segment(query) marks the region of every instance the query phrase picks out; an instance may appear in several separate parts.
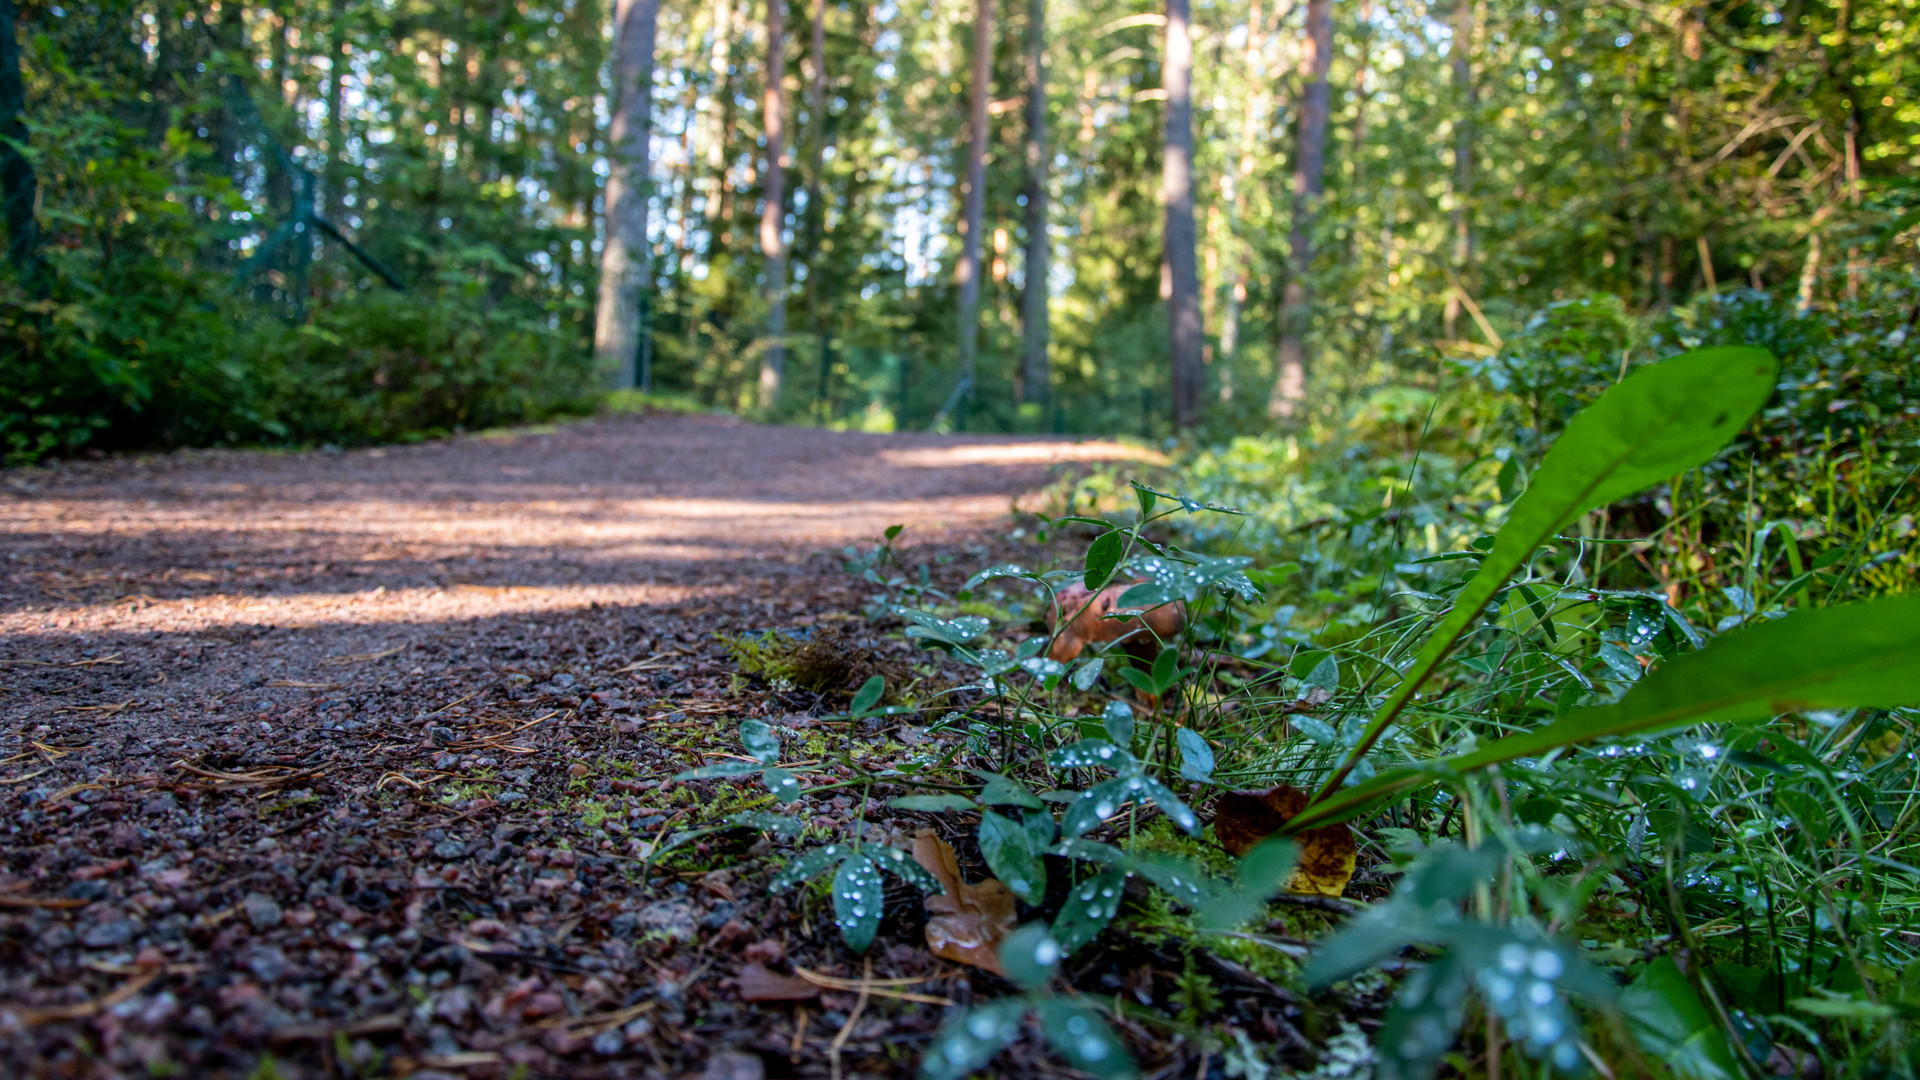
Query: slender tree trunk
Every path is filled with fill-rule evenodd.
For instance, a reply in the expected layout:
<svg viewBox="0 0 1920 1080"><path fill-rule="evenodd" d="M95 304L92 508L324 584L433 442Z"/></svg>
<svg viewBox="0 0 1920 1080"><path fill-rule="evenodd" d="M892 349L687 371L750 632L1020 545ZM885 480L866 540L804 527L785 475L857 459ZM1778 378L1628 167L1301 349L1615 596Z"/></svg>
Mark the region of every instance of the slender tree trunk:
<svg viewBox="0 0 1920 1080"><path fill-rule="evenodd" d="M822 283L826 262L821 253L825 221L824 192L824 151L826 139L825 0L812 0L809 66L809 154L807 200L807 270L806 293L809 323L818 353L818 371L817 400L827 401L831 369L831 350L821 310Z"/></svg>
<svg viewBox="0 0 1920 1080"><path fill-rule="evenodd" d="M1165 212L1163 242L1170 279L1169 317L1172 370L1173 423L1182 432L1196 423L1204 374L1202 364L1203 326L1199 292L1192 181L1193 134L1190 91L1192 59L1188 0L1168 0L1165 44L1162 68L1166 95L1162 198Z"/></svg>
<svg viewBox="0 0 1920 1080"><path fill-rule="evenodd" d="M785 77L784 0L768 0L767 28L768 42L768 67L763 98L763 113L767 160L764 188L765 201L758 232L765 261L765 288L768 307L767 344L762 356L759 381L759 402L761 409L772 409L781 397L785 368L787 269L784 236L784 154Z"/></svg>
<svg viewBox="0 0 1920 1080"><path fill-rule="evenodd" d="M653 66L659 0L618 0L615 13L614 106L608 141L609 173L605 188L605 226L596 312L595 349L596 366L613 389L636 386L638 359L644 329L642 304L648 260L647 237Z"/></svg>
<svg viewBox="0 0 1920 1080"><path fill-rule="evenodd" d="M965 398L971 399L976 364L985 186L985 160L988 137L988 100L991 76L993 0L976 0L969 117L970 137L965 164L964 229L962 252L956 268L956 282L959 291L958 330L958 360L962 378L969 387Z"/></svg>
<svg viewBox="0 0 1920 1080"><path fill-rule="evenodd" d="M1026 168L1025 209L1026 246L1022 306L1022 363L1023 401L1044 406L1051 398L1049 349L1050 249L1048 233L1048 180L1049 150L1047 129L1046 36L1046 0L1030 0L1026 64L1027 83L1025 164Z"/></svg>
<svg viewBox="0 0 1920 1080"><path fill-rule="evenodd" d="M8 236L8 256L21 282L31 294L37 292L39 261L39 232L36 219L37 179L31 164L21 151L29 138L24 119L25 103L20 54L15 27L16 15L13 0L0 0L0 198Z"/></svg>
<svg viewBox="0 0 1920 1080"><path fill-rule="evenodd" d="M348 66L348 40L345 32L346 0L332 0L329 12L330 64L328 83L326 132L327 154L323 176L322 213L338 225L344 192L344 146L345 138L343 86Z"/></svg>
<svg viewBox="0 0 1920 1080"><path fill-rule="evenodd" d="M1473 0L1456 0L1452 15L1453 31L1450 53L1453 83L1460 102L1460 110L1456 122L1451 214L1454 239L1451 259L1456 275L1465 284L1473 255L1473 242L1468 204L1471 197L1473 170L1473 114L1477 106L1477 91L1472 78L1471 51L1474 28ZM1457 290L1449 292L1443 315L1445 336L1456 337L1456 322L1461 309L1461 303Z"/></svg>
<svg viewBox="0 0 1920 1080"><path fill-rule="evenodd" d="M1267 112L1270 80L1256 70L1263 58L1267 35L1261 0L1252 0L1247 20L1246 77L1249 90L1243 107L1236 172L1230 175L1231 188L1228 194L1228 228L1233 278L1221 327L1220 351L1222 359L1220 393L1223 402L1233 397L1232 360L1237 352L1241 317L1249 292L1253 250L1239 236L1244 207L1259 158L1259 121Z"/></svg>
<svg viewBox="0 0 1920 1080"><path fill-rule="evenodd" d="M1300 69L1305 86L1300 109L1292 183L1289 274L1284 292L1278 376L1269 403L1269 416L1280 419L1298 416L1305 400L1306 379L1304 341L1308 312L1307 276L1313 256L1311 234L1316 204L1323 191L1326 129L1329 117L1328 73L1332 46L1331 0L1309 0Z"/></svg>

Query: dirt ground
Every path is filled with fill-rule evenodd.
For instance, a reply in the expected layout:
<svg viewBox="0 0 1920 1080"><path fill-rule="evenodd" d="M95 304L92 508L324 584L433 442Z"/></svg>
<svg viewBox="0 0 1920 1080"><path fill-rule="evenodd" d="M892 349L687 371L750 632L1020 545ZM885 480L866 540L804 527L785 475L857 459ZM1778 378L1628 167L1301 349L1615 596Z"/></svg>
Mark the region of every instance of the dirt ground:
<svg viewBox="0 0 1920 1080"><path fill-rule="evenodd" d="M918 558L953 557L939 572L955 579L982 563L1014 499L1047 483L1061 463L1126 458L1123 447L1027 439L845 434L657 414L601 418L546 431L341 453L197 452L0 472L0 1075L37 1077L658 1076L906 1076L947 1007L814 985L793 1002L743 1002L738 977L745 965L860 980L861 963L797 894L767 895L769 838L736 831L693 846L708 868L642 873L651 846L728 795L725 784L673 784L667 777L733 750L738 721L757 715L798 734L833 705L819 695L742 684L715 633L820 625L857 610L867 593L840 566L839 548L903 523ZM902 889L869 956L872 976L919 979L910 992L964 1003L988 977L926 955L916 894ZM831 826L861 812L844 797L813 799L802 816ZM916 662L896 633L858 642L892 664Z"/></svg>

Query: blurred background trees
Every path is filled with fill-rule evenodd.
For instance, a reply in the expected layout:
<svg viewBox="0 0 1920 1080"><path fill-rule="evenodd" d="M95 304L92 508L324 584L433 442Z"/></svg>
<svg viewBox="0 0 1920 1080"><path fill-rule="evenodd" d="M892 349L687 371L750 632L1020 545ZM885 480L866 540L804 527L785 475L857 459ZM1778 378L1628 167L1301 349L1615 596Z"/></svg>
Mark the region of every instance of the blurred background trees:
<svg viewBox="0 0 1920 1080"><path fill-rule="evenodd" d="M1483 0L1226 0L1191 5L1099 0L959 0L871 5L810 0L632 0L658 17L643 94L618 82L612 0L12 3L12 53L0 57L0 174L10 255L0 275L0 437L12 461L88 446L393 439L590 408L609 190L641 199L624 253L637 296L615 377L710 406L852 426L1081 431L1164 437L1182 417L1212 436L1338 416L1361 391L1389 385L1428 389L1493 356L1543 308L1610 296L1630 320L1710 320L1721 299L1760 290L1780 319L1837 317L1880 341L1913 321L1920 116L1913 66L1920 11L1912 1L1553 5ZM1183 212L1167 152L1179 148L1183 100L1192 146ZM967 229L971 173L980 225Z"/></svg>

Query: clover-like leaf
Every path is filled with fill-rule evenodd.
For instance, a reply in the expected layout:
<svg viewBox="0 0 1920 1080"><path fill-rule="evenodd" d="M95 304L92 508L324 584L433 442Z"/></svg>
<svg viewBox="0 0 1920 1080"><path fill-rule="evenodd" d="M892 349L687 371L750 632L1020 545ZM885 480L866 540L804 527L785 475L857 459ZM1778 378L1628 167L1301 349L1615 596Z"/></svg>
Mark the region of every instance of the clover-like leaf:
<svg viewBox="0 0 1920 1080"><path fill-rule="evenodd" d="M1125 552L1125 532L1114 530L1103 534L1095 539L1089 547L1085 559L1083 581L1085 588L1090 592L1098 592L1111 579Z"/></svg>
<svg viewBox="0 0 1920 1080"><path fill-rule="evenodd" d="M992 805L1011 805L1034 809L1044 808L1045 804L1020 782L1001 774L973 769L974 774L986 782L978 797L980 803Z"/></svg>
<svg viewBox="0 0 1920 1080"><path fill-rule="evenodd" d="M1043 1031L1049 1044L1076 1068L1101 1080L1125 1080L1137 1075L1136 1066L1124 1045L1099 1013L1085 1004L1064 997L1041 1001L1038 1006Z"/></svg>
<svg viewBox="0 0 1920 1080"><path fill-rule="evenodd" d="M1018 929L1002 943L999 953L1002 967L1010 981L1029 991L1039 990L1050 980L1065 952L1051 936L1048 927L1041 923L1032 923Z"/></svg>
<svg viewBox="0 0 1920 1080"><path fill-rule="evenodd" d="M1128 875L1124 870L1106 872L1086 878L1071 887L1066 900L1052 926L1052 935L1065 953L1069 955L1093 940L1108 925L1118 912Z"/></svg>
<svg viewBox="0 0 1920 1080"><path fill-rule="evenodd" d="M913 795L897 797L890 800L888 805L905 810L925 812L967 811L978 809L978 804L966 797L952 794L936 794L932 795Z"/></svg>
<svg viewBox="0 0 1920 1080"><path fill-rule="evenodd" d="M742 744L748 754L765 765L771 765L778 761L780 756L780 740L765 721L753 719L742 722L739 731Z"/></svg>
<svg viewBox="0 0 1920 1080"><path fill-rule="evenodd" d="M785 803L791 802L799 798L802 792L798 779L793 773L783 769L767 768L761 770L764 784L778 802Z"/></svg>
<svg viewBox="0 0 1920 1080"><path fill-rule="evenodd" d="M1084 692L1090 690L1098 679L1104 665L1103 657L1096 656L1082 662L1080 666L1074 671L1070 679L1071 684L1077 689Z"/></svg>
<svg viewBox="0 0 1920 1080"><path fill-rule="evenodd" d="M812 878L843 860L856 851L851 845L836 843L812 849L792 859L769 881L768 888L773 891L781 891Z"/></svg>
<svg viewBox="0 0 1920 1080"><path fill-rule="evenodd" d="M884 906L884 882L877 867L862 854L854 854L844 860L836 873L832 891L835 920L846 944L856 952L865 952L877 932Z"/></svg>
<svg viewBox="0 0 1920 1080"><path fill-rule="evenodd" d="M1181 757L1180 774L1183 778L1204 783L1211 783L1215 757L1212 749L1205 739L1192 729L1181 727L1176 731L1176 741Z"/></svg>
<svg viewBox="0 0 1920 1080"><path fill-rule="evenodd" d="M884 870L925 891L936 892L943 888L939 879L916 862L912 853L902 849L879 845L863 845L860 849L862 855Z"/></svg>
<svg viewBox="0 0 1920 1080"><path fill-rule="evenodd" d="M1031 903L1036 903L1046 894L1046 869L1040 857L1044 847L1035 843L1033 837L1022 823L989 810L983 812L978 837L981 850L989 868L1015 895Z"/></svg>
<svg viewBox="0 0 1920 1080"><path fill-rule="evenodd" d="M1121 776L1098 784L1081 793L1067 806L1061 825L1063 832L1069 836L1077 836L1097 827L1115 814L1129 802L1137 788L1128 787L1137 777Z"/></svg>
<svg viewBox="0 0 1920 1080"><path fill-rule="evenodd" d="M920 1065L920 1077L924 1080L961 1080L986 1066L998 1052L1019 1035L1022 1021L1029 1007L1025 997L994 1001L971 1008L948 1022L929 1045Z"/></svg>
<svg viewBox="0 0 1920 1080"><path fill-rule="evenodd" d="M732 815L726 819L727 824L738 827L758 829L789 837L799 836L805 829L804 823L795 818L783 815L757 811L743 811Z"/></svg>
<svg viewBox="0 0 1920 1080"><path fill-rule="evenodd" d="M1112 768L1122 772L1137 771L1138 763L1131 753L1103 740L1084 740L1055 750L1047 756L1050 766L1060 769L1099 767Z"/></svg>
<svg viewBox="0 0 1920 1080"><path fill-rule="evenodd" d="M1103 713L1103 724L1111 742L1117 747L1124 749L1132 747L1135 730L1133 710L1126 702L1116 699L1107 704Z"/></svg>
<svg viewBox="0 0 1920 1080"><path fill-rule="evenodd" d="M765 765L752 762L730 761L699 767L676 774L674 780L681 781L704 779L738 777L757 774L765 770Z"/></svg>

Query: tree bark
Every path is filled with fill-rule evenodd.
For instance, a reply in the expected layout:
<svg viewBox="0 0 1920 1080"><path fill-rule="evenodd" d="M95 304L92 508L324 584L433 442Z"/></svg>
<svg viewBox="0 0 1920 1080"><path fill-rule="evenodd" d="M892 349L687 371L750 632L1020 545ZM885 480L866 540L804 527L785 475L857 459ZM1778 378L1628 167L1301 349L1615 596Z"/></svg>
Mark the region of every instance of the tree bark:
<svg viewBox="0 0 1920 1080"><path fill-rule="evenodd" d="M761 409L771 409L778 403L784 382L785 354L787 271L784 232L784 133L785 91L783 0L768 0L767 26L768 44L768 66L763 97L763 122L766 139L767 165L764 188L764 205L758 232L765 261L765 293L768 306L767 343L762 355L759 379L759 402Z"/></svg>
<svg viewBox="0 0 1920 1080"><path fill-rule="evenodd" d="M30 162L21 151L29 138L24 119L25 102L20 55L15 29L16 13L12 0L0 0L0 198L8 236L8 256L21 282L32 295L36 290L39 262L39 233L34 210L37 199L37 178Z"/></svg>
<svg viewBox="0 0 1920 1080"><path fill-rule="evenodd" d="M963 382L969 387L959 406L964 413L976 372L980 278L985 187L985 160L988 137L988 96L991 77L993 0L976 0L969 120L970 138L965 160L964 231L962 252L954 275L959 292L957 356Z"/></svg>
<svg viewBox="0 0 1920 1080"><path fill-rule="evenodd" d="M1247 20L1246 77L1249 89L1243 108L1236 170L1229 177L1231 185L1228 195L1228 235L1233 279L1220 329L1220 354L1223 360L1220 389L1222 402L1232 400L1231 362L1238 350L1241 315L1249 293L1252 256L1251 246L1240 239L1240 225L1247 195L1260 155L1259 121L1268 107L1270 81L1255 70L1264 54L1267 33L1261 0L1252 0Z"/></svg>
<svg viewBox="0 0 1920 1080"><path fill-rule="evenodd" d="M1304 406L1306 380L1304 342L1308 312L1307 276L1313 256L1311 234L1316 204L1324 189L1325 142L1329 116L1328 74L1332 44L1331 0L1309 0L1305 40L1299 67L1305 84L1300 110L1292 184L1289 273L1283 296L1279 371L1269 403L1269 416L1278 419L1296 418Z"/></svg>
<svg viewBox="0 0 1920 1080"><path fill-rule="evenodd" d="M813 0L811 15L809 90L809 134L806 212L807 254L806 298L809 322L818 354L819 374L816 397L821 402L827 401L831 372L830 336L821 312L822 279L826 265L821 252L825 224L824 189L824 151L826 139L825 0Z"/></svg>
<svg viewBox="0 0 1920 1080"><path fill-rule="evenodd" d="M636 385L638 355L644 333L642 303L647 267L648 176L651 128L652 80L658 0L618 0L615 13L614 104L608 140L609 173L605 188L605 226L596 312L595 363L610 387L618 390Z"/></svg>
<svg viewBox="0 0 1920 1080"><path fill-rule="evenodd" d="M1048 175L1047 92L1045 62L1046 34L1046 0L1030 0L1026 64L1028 89L1026 105L1026 202L1025 213L1026 243L1022 308L1022 363L1023 401L1044 406L1051 398L1049 349L1050 249L1048 233Z"/></svg>
<svg viewBox="0 0 1920 1080"><path fill-rule="evenodd" d="M1192 52L1188 0L1168 0L1165 44L1162 71L1167 96L1163 153L1162 197L1165 213L1163 243L1172 286L1168 309L1172 366L1173 422L1176 430L1186 430L1196 422L1204 373L1202 365L1203 323L1199 292L1192 182L1193 149L1191 91Z"/></svg>
<svg viewBox="0 0 1920 1080"><path fill-rule="evenodd" d="M328 26L330 59L328 80L326 134L327 154L323 176L322 213L338 225L344 192L344 152L345 130L343 111L344 102L343 85L348 63L348 40L345 32L346 0L331 0Z"/></svg>
<svg viewBox="0 0 1920 1080"><path fill-rule="evenodd" d="M1460 108L1455 127L1455 148L1451 214L1454 237L1452 261L1456 276L1465 284L1473 254L1471 221L1467 204L1471 197L1473 170L1473 114L1477 106L1477 91L1472 78L1471 47L1474 30L1473 0L1456 0L1452 16L1453 32L1450 53L1452 77ZM1456 324L1461 308L1458 290L1449 291L1443 314L1444 333L1447 338L1456 337Z"/></svg>

